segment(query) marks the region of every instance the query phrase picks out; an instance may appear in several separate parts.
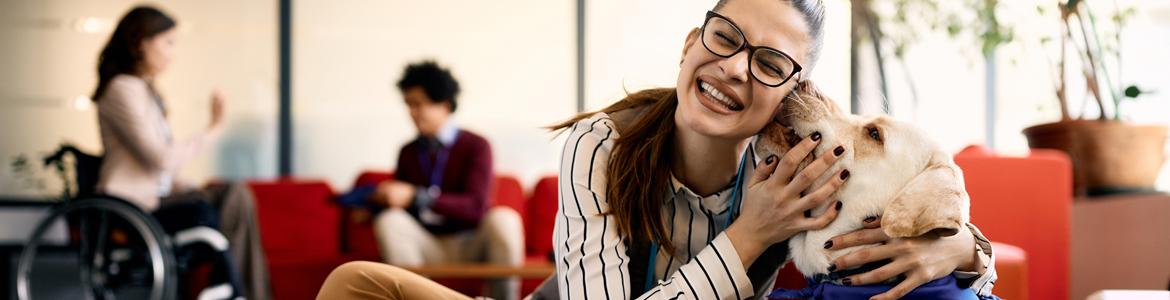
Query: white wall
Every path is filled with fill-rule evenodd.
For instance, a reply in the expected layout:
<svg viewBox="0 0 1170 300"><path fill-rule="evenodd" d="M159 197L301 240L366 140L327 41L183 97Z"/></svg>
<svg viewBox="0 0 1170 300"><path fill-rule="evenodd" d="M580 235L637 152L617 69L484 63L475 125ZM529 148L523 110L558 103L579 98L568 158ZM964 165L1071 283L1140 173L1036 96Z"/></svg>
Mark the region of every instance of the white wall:
<svg viewBox="0 0 1170 300"><path fill-rule="evenodd" d="M0 196L30 197L55 194L60 184L48 170L40 175L49 185L45 191L23 185L9 166L14 157L24 154L38 160L61 143L69 141L90 152L99 153L101 149L95 111L90 102L76 98L90 95L96 83L96 58L118 19L138 1L114 0L86 1L52 0L0 0L0 53L0 116ZM182 170L183 176L198 183L212 176L234 178L271 175L275 171L276 50L276 28L275 1L155 1L156 5L176 18L179 24L177 58L170 70L159 78L157 86L169 105L171 122L178 137L207 125L209 96L212 87L221 87L229 101L228 129L225 140Z"/></svg>
<svg viewBox="0 0 1170 300"><path fill-rule="evenodd" d="M456 1L294 0L293 68L294 130L294 169L299 176L325 178L338 190L348 189L359 172L366 169L389 170L395 165L399 148L417 136L395 84L408 63L431 57L450 68L463 87L455 117L461 126L485 136L492 143L496 172L518 176L526 184L533 184L538 176L554 172L562 143L540 127L571 116L575 110L575 5L573 1L512 0L502 1Z"/></svg>

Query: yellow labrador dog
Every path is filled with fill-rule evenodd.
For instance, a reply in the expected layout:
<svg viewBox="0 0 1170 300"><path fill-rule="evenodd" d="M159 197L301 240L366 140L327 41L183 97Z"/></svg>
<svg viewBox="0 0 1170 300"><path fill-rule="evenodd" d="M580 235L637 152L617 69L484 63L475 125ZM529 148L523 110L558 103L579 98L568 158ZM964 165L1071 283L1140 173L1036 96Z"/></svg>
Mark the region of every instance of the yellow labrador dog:
<svg viewBox="0 0 1170 300"><path fill-rule="evenodd" d="M807 277L828 273L828 267L835 258L856 251L859 247L829 251L823 246L830 238L863 228L863 218L882 215L882 230L891 237L912 237L930 234L944 236L955 235L969 221L969 199L964 187L962 173L950 156L920 130L908 123L896 121L887 116L858 116L843 112L809 82L802 82L786 100L776 120L765 128L755 146L761 158L774 154L780 157L803 138L819 131L823 137L813 155L833 155L829 152L841 144L847 149L844 156L823 176L815 181L814 187L819 186L838 174L842 168L850 170L851 178L830 199L840 200L845 204L834 222L823 229L798 234L789 240L790 254L796 266ZM825 206L813 209L814 216L823 213L834 201L827 201ZM810 157L800 164L801 169L814 160Z"/></svg>

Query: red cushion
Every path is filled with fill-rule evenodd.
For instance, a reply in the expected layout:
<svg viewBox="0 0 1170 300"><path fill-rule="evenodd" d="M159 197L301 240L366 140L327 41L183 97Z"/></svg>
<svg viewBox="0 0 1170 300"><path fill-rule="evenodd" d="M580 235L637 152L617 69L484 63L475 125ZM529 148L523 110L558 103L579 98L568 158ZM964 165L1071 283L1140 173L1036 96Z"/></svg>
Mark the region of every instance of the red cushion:
<svg viewBox="0 0 1170 300"><path fill-rule="evenodd" d="M334 193L327 183L322 181L310 180L294 180L289 179L274 181L252 181L248 184L255 197L257 214L263 247L270 261L285 258L309 258L325 256L336 256L339 252L338 236L339 212L333 201Z"/></svg>
<svg viewBox="0 0 1170 300"><path fill-rule="evenodd" d="M997 156L979 147L970 147L955 156L955 161L963 169L967 191L971 199L971 219L990 240L1016 246L1027 252L1027 290L1031 299L1069 299L1070 226L1072 195L1072 182L1071 163L1064 153L1048 150L1033 150L1027 157L1013 157Z"/></svg>
<svg viewBox="0 0 1170 300"><path fill-rule="evenodd" d="M338 227L340 212L333 200L335 195L329 185L322 181L314 180L283 179L274 181L252 181L248 184L255 197L262 244L267 255L270 281L275 299L314 299L318 290L331 270L345 261L339 257Z"/></svg>
<svg viewBox="0 0 1170 300"><path fill-rule="evenodd" d="M552 241L557 209L558 189L556 176L547 176L538 181L527 204L527 217L525 221L526 251L527 255L546 257L553 249Z"/></svg>
<svg viewBox="0 0 1170 300"><path fill-rule="evenodd" d="M506 206L512 208L524 218L526 212L524 191L522 186L519 181L514 177L506 175L498 175L494 182L492 206Z"/></svg>

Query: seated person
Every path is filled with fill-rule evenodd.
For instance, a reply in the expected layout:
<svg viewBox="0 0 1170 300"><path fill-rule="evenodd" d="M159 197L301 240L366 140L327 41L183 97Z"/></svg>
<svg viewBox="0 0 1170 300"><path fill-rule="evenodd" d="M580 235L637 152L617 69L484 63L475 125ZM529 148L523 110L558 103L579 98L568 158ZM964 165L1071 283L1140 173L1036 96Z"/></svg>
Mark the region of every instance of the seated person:
<svg viewBox="0 0 1170 300"><path fill-rule="evenodd" d="M92 98L96 103L101 140L104 152L96 186L97 192L126 200L155 217L166 233L173 236L186 234L204 236L211 242L186 244L175 253L183 262L187 257L197 261L208 260L213 264L209 287L200 292L199 299L227 299L234 298L269 299L266 262L260 247L253 200L245 186L236 184L204 190L182 183L177 177L179 169L213 143L221 135L224 125L224 98L217 92L212 93L210 126L184 139L177 139L173 136L168 118L170 111L154 85L155 79L165 71L172 61L176 35L174 20L156 8L141 6L133 9L122 18L99 56L98 74L99 80ZM243 263L246 280L241 279L237 263Z"/></svg>
<svg viewBox="0 0 1170 300"><path fill-rule="evenodd" d="M522 226L519 214L507 207L489 208L493 176L491 147L483 137L457 127L451 117L457 106L458 83L449 72L431 61L409 65L398 85L409 111L410 116L419 134L418 138L403 146L398 156L396 179L380 183L370 200L386 207L375 219L375 229L383 258L389 264L407 267L435 264L466 262L481 262L509 266L519 266L522 262ZM516 299L519 285L516 278L492 280L489 288L494 299Z"/></svg>

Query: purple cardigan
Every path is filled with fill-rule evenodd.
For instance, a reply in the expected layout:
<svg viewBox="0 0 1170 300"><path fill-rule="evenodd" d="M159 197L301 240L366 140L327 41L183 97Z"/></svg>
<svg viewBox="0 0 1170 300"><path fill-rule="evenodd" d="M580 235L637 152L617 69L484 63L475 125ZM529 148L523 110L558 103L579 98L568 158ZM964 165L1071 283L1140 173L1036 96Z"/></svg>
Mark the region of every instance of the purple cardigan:
<svg viewBox="0 0 1170 300"><path fill-rule="evenodd" d="M423 225L432 233L443 234L477 228L489 205L489 196L494 178L492 166L492 157L490 144L482 137L469 131L460 129L454 143L449 148L448 160L444 169L440 188L441 192L438 197L430 200L429 209L444 218L440 223ZM427 153L426 141L420 138L403 146L399 154L395 179L420 187L418 193L426 193L425 188L430 185L431 170L425 169L419 153ZM415 203L407 209L414 217L419 218L420 207ZM427 154L425 166L434 166L436 162L436 154Z"/></svg>

